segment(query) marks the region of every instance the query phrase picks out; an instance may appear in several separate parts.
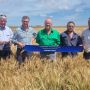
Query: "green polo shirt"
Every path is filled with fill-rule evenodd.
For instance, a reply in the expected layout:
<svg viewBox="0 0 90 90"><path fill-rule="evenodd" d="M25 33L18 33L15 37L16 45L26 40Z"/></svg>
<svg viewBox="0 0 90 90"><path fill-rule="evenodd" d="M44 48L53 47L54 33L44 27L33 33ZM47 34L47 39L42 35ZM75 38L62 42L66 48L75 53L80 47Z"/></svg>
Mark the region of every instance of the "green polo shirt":
<svg viewBox="0 0 90 90"><path fill-rule="evenodd" d="M49 46L58 46L60 43L60 35L58 31L54 29L51 29L51 31L49 35L47 33L45 29L43 29L39 31L36 38L36 43L40 44L38 45Z"/></svg>

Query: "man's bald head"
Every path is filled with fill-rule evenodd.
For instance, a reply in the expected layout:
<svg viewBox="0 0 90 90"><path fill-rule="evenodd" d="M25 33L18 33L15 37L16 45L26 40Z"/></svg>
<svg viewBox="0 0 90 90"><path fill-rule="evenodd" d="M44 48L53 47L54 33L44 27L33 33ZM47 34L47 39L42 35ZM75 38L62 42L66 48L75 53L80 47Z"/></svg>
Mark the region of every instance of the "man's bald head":
<svg viewBox="0 0 90 90"><path fill-rule="evenodd" d="M45 29L47 30L51 30L52 25L52 21L49 17L48 19L46 19L44 23L45 23Z"/></svg>
<svg viewBox="0 0 90 90"><path fill-rule="evenodd" d="M45 24L48 25L46 24L51 25L52 25L52 20L49 18L45 20Z"/></svg>

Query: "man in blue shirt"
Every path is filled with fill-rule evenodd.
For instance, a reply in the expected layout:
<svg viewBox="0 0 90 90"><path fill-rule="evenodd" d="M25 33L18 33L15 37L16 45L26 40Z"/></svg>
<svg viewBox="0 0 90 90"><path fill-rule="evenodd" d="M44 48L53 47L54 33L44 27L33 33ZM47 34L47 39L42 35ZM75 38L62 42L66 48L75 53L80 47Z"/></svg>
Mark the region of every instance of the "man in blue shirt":
<svg viewBox="0 0 90 90"><path fill-rule="evenodd" d="M74 28L75 30L75 23L72 21L71 21L67 23L67 30L62 33L61 34L61 45L64 46L81 46L82 45L82 41L80 36L76 33L75 34ZM75 52L63 52L62 54L62 58L69 56L72 57L74 57L78 54Z"/></svg>
<svg viewBox="0 0 90 90"><path fill-rule="evenodd" d="M32 53L29 53L25 51L24 52L22 48L26 45L31 45L36 36L36 32L32 29L34 28L29 27L29 22L30 20L28 16L23 16L22 19L22 26L16 30L16 32L14 34L13 41L17 46L16 57L19 62L24 62L27 56L27 58L29 58L31 54Z"/></svg>

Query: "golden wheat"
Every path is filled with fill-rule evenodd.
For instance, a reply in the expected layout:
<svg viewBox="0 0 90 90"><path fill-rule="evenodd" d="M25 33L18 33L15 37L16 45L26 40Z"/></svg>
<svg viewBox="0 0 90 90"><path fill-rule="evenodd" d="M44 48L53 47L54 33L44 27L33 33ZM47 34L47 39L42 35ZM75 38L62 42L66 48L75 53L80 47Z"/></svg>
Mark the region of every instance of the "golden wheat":
<svg viewBox="0 0 90 90"><path fill-rule="evenodd" d="M19 64L15 59L13 55L10 59L5 60L1 60L0 63L0 90L90 90L90 61L85 61L82 57L82 53L79 53L79 56L73 59L69 58L62 60L60 56L60 53L57 53L57 61L55 62L51 62L48 60L40 60L39 55L38 53L33 53L33 54L30 60L26 60L25 62L20 65ZM14 54L15 52L15 46L12 46L13 52ZM79 31L84 28L82 27Z"/></svg>

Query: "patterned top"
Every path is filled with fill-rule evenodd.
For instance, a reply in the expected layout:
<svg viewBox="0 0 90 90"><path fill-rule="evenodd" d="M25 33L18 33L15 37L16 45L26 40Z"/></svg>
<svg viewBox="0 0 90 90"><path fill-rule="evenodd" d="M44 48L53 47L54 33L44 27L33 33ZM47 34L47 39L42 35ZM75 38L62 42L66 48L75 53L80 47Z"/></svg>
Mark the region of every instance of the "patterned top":
<svg viewBox="0 0 90 90"><path fill-rule="evenodd" d="M21 42L25 44L26 45L31 45L32 43L32 38L35 38L36 37L36 33L33 28L29 27L29 29L25 30L21 27L22 28L18 28L14 34L13 39L13 43Z"/></svg>

